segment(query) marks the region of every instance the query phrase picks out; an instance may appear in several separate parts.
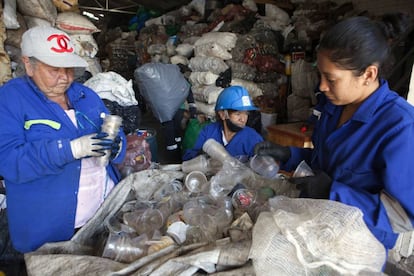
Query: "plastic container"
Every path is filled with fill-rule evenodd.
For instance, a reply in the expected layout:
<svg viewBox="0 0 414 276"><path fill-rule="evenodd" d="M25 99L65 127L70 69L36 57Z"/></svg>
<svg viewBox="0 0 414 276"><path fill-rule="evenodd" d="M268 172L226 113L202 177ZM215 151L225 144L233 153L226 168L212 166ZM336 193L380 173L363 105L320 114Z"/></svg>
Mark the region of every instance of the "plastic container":
<svg viewBox="0 0 414 276"><path fill-rule="evenodd" d="M267 113L261 112L261 120L262 130L265 132L267 132L267 127L271 125L276 124L277 120L277 113Z"/></svg>
<svg viewBox="0 0 414 276"><path fill-rule="evenodd" d="M198 226L203 231L203 235L209 240L215 240L217 232L218 223L214 217L218 209L214 201L210 198L206 196L202 196L193 199L184 204L183 209L183 213L184 221L188 224L192 226Z"/></svg>
<svg viewBox="0 0 414 276"><path fill-rule="evenodd" d="M250 160L249 164L251 169L260 175L266 178L271 179L277 177L277 175L279 171L279 166L276 162L271 156L261 155L254 155Z"/></svg>
<svg viewBox="0 0 414 276"><path fill-rule="evenodd" d="M105 115L103 123L101 127L101 131L106 133L109 135L105 138L114 140L118 134L121 126L122 124L122 117L121 117L117 115ZM106 152L105 150L105 155L98 158L97 159L97 164L101 166L105 166L108 165L109 159L111 154L111 150L107 150Z"/></svg>
<svg viewBox="0 0 414 276"><path fill-rule="evenodd" d="M222 163L226 161L226 160L230 160L234 158L227 152L227 151L223 145L219 143L215 140L211 138L204 143L202 148L204 152L205 152L212 158L221 161Z"/></svg>
<svg viewBox="0 0 414 276"><path fill-rule="evenodd" d="M181 181L177 180L173 180L173 181L163 184L158 190L154 192L153 197L155 201L159 201L163 199L163 198L171 195L175 193L180 192L183 188Z"/></svg>
<svg viewBox="0 0 414 276"><path fill-rule="evenodd" d="M208 181L206 176L203 172L199 171L193 171L188 174L187 175L185 179L185 185L189 192L197 194L208 190L207 183L208 185Z"/></svg>
<svg viewBox="0 0 414 276"><path fill-rule="evenodd" d="M147 141L150 146L151 156L151 161L156 163L157 161L158 163L158 156L157 137L157 133L155 129L151 128L142 128L135 130L136 135L140 136L144 136L146 141Z"/></svg>
<svg viewBox="0 0 414 276"><path fill-rule="evenodd" d="M154 231L159 229L163 226L164 220L163 214L159 210L151 208L145 209L139 209L128 213L124 213L123 218L125 224L135 229L138 234L148 234L150 237L154 232Z"/></svg>
<svg viewBox="0 0 414 276"><path fill-rule="evenodd" d="M242 210L247 210L251 208L255 205L257 196L257 194L255 191L248 189L242 188L235 191L232 196L232 203L234 207L234 208Z"/></svg>
<svg viewBox="0 0 414 276"><path fill-rule="evenodd" d="M200 171L205 173L208 172L209 168L209 163L206 156L202 154L192 159L182 162L181 168L184 173L189 173L193 171Z"/></svg>
<svg viewBox="0 0 414 276"><path fill-rule="evenodd" d="M108 258L117 261L125 263L130 263L136 260L146 254L147 247L146 243L148 240L148 235L141 235L137 237L133 237L129 235L122 234L118 234L110 233L109 235L103 251L102 257Z"/></svg>
<svg viewBox="0 0 414 276"><path fill-rule="evenodd" d="M304 161L301 161L295 170L292 176L292 177L297 178L295 177L300 177L313 176L314 174L312 170L307 163L303 160Z"/></svg>

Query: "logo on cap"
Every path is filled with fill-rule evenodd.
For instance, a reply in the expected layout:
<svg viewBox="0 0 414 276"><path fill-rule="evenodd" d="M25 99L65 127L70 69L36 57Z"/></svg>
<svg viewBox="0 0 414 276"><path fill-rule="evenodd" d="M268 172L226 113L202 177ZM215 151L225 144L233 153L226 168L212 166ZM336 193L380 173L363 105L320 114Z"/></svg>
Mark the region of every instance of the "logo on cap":
<svg viewBox="0 0 414 276"><path fill-rule="evenodd" d="M69 53L73 52L73 48L71 47L69 47L69 43L70 39L69 37L63 34L55 34L50 36L49 36L47 40L49 41L56 40L57 47L51 47L51 50L58 53L69 52Z"/></svg>

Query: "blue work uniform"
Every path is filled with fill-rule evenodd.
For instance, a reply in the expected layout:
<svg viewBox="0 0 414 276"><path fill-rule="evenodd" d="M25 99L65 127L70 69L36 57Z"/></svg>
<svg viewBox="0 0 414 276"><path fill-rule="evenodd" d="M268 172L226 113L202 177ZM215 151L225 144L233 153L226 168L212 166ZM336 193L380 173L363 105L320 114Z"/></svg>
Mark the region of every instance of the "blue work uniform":
<svg viewBox="0 0 414 276"><path fill-rule="evenodd" d="M67 89L67 95L76 114L78 129L73 123L69 117L59 105L46 97L28 76L12 79L0 88L0 174L5 180L7 199L7 206L10 234L13 246L20 252L27 252L35 250L46 242L54 242L68 240L73 237L81 166L81 160L74 159L70 145L70 141L84 135L99 132L102 123L101 112L109 113L104 104L97 94L89 88L79 83L74 83ZM124 134L121 130L120 134L123 142L121 153L107 167L108 174L115 184L119 182L120 175L113 163L120 163L125 156L126 142Z"/></svg>
<svg viewBox="0 0 414 276"><path fill-rule="evenodd" d="M252 128L245 126L244 128L237 132L225 147L229 154L235 157L238 156L248 156L250 157L254 155L254 146L258 143L263 141L263 137L259 134ZM220 122L216 122L207 125L203 127L199 134L196 142L193 148L186 150L183 156L183 160L189 160L197 156L202 152L202 148L204 144L207 140L211 138L215 140L224 146L223 137L223 127Z"/></svg>
<svg viewBox="0 0 414 276"><path fill-rule="evenodd" d="M315 170L321 170L327 173L333 180L330 192L329 199L341 202L348 205L358 207L363 213L363 218L366 224L378 240L388 249L392 248L395 244L397 236L391 225L389 216L380 198L381 191L385 192L397 201L403 208L412 224L414 223L414 169L412 163L414 148L414 108L395 92L391 91L386 81L381 80L379 88L362 103L358 109L348 121L338 128L336 128L344 106L333 105L323 94L314 112L315 126L312 138L314 150L291 147L291 159L281 167L286 170L293 170L301 160L305 160Z"/></svg>

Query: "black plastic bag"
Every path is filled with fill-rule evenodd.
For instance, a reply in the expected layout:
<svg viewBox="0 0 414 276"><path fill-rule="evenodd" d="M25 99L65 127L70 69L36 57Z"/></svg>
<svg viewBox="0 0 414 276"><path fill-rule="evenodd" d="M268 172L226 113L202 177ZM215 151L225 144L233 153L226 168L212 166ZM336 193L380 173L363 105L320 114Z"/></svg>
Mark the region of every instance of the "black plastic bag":
<svg viewBox="0 0 414 276"><path fill-rule="evenodd" d="M103 102L110 112L112 114L122 117L123 121L123 129L126 134L132 133L137 129L140 127L141 117L141 111L138 105L126 106L122 106L120 105L116 102L105 99L103 99Z"/></svg>

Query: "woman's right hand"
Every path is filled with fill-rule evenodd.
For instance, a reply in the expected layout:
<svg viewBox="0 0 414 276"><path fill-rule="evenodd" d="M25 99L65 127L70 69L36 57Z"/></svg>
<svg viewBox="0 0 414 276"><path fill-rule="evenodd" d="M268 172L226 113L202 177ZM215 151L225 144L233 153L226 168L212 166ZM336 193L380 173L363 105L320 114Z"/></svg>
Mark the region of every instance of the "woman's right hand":
<svg viewBox="0 0 414 276"><path fill-rule="evenodd" d="M105 133L92 133L94 134L85 135L75 139L70 142L72 153L75 159L79 159L87 157L97 156L101 156L105 155L105 150L110 150L113 143L112 140L105 138L109 135Z"/></svg>

